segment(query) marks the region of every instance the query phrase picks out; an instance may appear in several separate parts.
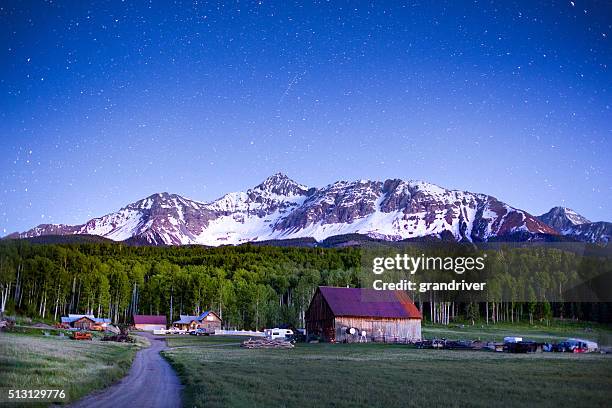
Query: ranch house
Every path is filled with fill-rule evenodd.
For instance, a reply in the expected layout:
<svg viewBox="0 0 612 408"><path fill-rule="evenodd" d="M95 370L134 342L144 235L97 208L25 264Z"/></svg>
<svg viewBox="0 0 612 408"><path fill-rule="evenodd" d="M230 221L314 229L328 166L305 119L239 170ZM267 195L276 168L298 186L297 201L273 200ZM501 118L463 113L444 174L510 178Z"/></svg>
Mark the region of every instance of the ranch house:
<svg viewBox="0 0 612 408"><path fill-rule="evenodd" d="M318 287L305 314L306 328L308 335L316 335L329 342L348 342L369 339L382 339L386 341L416 341L421 340L421 313L405 291L380 290L356 288Z"/></svg>
<svg viewBox="0 0 612 408"><path fill-rule="evenodd" d="M194 330L198 328L206 329L209 331L213 331L220 330L222 325L222 321L216 313L212 311L206 311L197 316L193 315L180 315L180 320L173 322L173 326L183 330Z"/></svg>
<svg viewBox="0 0 612 408"><path fill-rule="evenodd" d="M111 322L110 319L104 318L97 318L92 315L70 314L67 316L61 317L61 321L62 325L67 326L72 328L76 328L84 330L89 330L95 325L100 326L104 328Z"/></svg>

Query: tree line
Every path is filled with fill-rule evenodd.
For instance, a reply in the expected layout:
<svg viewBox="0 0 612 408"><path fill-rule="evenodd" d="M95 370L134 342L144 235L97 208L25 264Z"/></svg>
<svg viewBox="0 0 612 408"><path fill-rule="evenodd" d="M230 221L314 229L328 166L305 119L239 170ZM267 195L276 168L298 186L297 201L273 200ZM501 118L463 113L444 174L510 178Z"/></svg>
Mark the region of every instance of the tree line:
<svg viewBox="0 0 612 408"><path fill-rule="evenodd" d="M170 321L178 320L180 314L198 314L206 309L217 312L227 328L260 329L285 323L303 327L305 312L318 285L339 286L359 286L364 283L363 250L358 248L305 248L244 245L213 248L194 246L172 247L135 247L116 243L36 244L21 240L0 241L0 314L16 314L58 321L59 317L71 313L93 314L99 317L110 317L114 323L130 323L133 314L165 314ZM504 301L503 291L519 287L531 287L544 292L557 290L559 282L550 278L561 263L572 266L573 254L560 252L554 260L534 250L495 252L492 257L507 257L492 264L497 277L487 298L475 301L436 298L432 295L412 294L426 320L446 324L454 320L516 321L558 317L605 320L609 312L605 305L559 302L543 302L534 295L533 301L515 302ZM539 275L508 273L498 268L547 271ZM593 268L602 268L597 262Z"/></svg>

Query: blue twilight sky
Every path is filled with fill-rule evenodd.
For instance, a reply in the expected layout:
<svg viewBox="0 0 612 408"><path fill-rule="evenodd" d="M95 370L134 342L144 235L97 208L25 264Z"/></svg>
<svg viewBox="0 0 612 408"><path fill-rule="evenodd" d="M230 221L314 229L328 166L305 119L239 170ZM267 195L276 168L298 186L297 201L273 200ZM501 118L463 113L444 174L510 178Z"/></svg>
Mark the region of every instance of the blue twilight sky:
<svg viewBox="0 0 612 408"><path fill-rule="evenodd" d="M221 2L119 1L115 2L3 0L0 7L0 235L46 223L80 223L157 192L168 191L206 202L230 191L246 190L278 170L309 186L322 186L340 179L422 179L447 187L491 194L516 207L538 214L558 204L570 207L592 220L612 220L612 93L612 3L608 1L399 1L301 3L262 1Z"/></svg>

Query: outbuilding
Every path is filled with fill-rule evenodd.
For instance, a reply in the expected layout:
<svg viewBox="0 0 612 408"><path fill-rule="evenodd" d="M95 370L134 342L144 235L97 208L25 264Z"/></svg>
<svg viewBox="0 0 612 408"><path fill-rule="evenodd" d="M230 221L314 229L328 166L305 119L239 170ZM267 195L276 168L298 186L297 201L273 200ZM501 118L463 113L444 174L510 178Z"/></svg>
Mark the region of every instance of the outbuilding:
<svg viewBox="0 0 612 408"><path fill-rule="evenodd" d="M98 326L104 329L110 323L110 319L106 318L97 318L92 315L74 314L70 314L67 316L61 317L61 324L65 327L77 328L83 330L91 330L94 326Z"/></svg>
<svg viewBox="0 0 612 408"><path fill-rule="evenodd" d="M212 311L206 311L198 315L180 315L180 320L173 322L173 326L183 330L193 330L198 328L202 328L212 333L221 329L222 321L216 313Z"/></svg>
<svg viewBox="0 0 612 408"><path fill-rule="evenodd" d="M167 319L165 315L134 315L134 325L137 330L149 331L158 330L165 330L167 325Z"/></svg>
<svg viewBox="0 0 612 408"><path fill-rule="evenodd" d="M182 330L186 330L188 331L195 330L198 326L199 322L198 321L198 316L192 315L180 315L180 319L176 321L173 322L173 327L175 327Z"/></svg>
<svg viewBox="0 0 612 408"><path fill-rule="evenodd" d="M338 342L374 339L381 339L385 341L421 341L421 325L422 315L406 292L393 290L379 290L359 288L345 288L320 286L316 291L306 312L305 317L307 334L319 336L323 341Z"/></svg>

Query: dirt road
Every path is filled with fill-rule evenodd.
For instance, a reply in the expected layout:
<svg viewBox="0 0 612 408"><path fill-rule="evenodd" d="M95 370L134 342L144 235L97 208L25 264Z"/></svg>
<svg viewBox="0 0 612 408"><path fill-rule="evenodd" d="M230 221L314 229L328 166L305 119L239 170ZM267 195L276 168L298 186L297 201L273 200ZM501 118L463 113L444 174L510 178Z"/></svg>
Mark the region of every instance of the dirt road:
<svg viewBox="0 0 612 408"><path fill-rule="evenodd" d="M181 384L176 374L167 361L160 356L159 352L167 348L164 339L148 333L140 333L150 341L151 346L138 352L127 376L109 388L93 393L70 406L75 408L134 407L181 407Z"/></svg>

